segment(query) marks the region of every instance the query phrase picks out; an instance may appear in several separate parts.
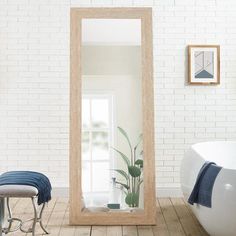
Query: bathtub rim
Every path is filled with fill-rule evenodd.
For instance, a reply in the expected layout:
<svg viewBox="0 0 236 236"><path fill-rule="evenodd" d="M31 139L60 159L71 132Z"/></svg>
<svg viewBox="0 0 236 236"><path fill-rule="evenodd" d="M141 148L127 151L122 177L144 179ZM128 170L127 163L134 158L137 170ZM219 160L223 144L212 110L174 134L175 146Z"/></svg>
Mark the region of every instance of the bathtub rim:
<svg viewBox="0 0 236 236"><path fill-rule="evenodd" d="M200 158L204 161L214 161L210 159L208 159L204 156L199 153L199 151L197 151L197 147L204 144L215 144L220 143L235 144L235 148L236 146L236 139L235 141L231 140L227 141L228 140L214 140L210 141L205 141L196 143L191 145L190 148L193 151L197 153ZM227 167L226 167L223 165L219 165L219 166L223 168L221 169L227 170L231 170L232 172L232 170L236 171L236 167L231 167L233 168ZM189 150L186 150L188 151L184 154L186 154ZM235 159L236 157L236 152L235 154ZM217 163L215 164L218 165ZM236 151L236 148L235 149Z"/></svg>

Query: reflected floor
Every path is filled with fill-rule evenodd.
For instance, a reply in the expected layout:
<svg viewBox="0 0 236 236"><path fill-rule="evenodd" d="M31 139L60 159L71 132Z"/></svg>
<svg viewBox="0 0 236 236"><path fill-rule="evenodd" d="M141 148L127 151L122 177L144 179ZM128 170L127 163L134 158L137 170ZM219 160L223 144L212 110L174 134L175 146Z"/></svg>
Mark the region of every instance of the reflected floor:
<svg viewBox="0 0 236 236"><path fill-rule="evenodd" d="M139 208L130 208L126 207L128 208L116 209L111 209L107 207L85 207L83 210L83 212L92 212L96 213L97 211L97 213L102 212L119 212L136 213L143 213L144 211L143 209Z"/></svg>
<svg viewBox="0 0 236 236"><path fill-rule="evenodd" d="M84 207L83 206L83 211L86 212L120 212L118 211L127 212L143 212L143 208L142 207L138 207L132 208L128 206L120 199L120 201L115 204L119 204L119 208L117 209L112 209L112 207L109 208L107 205L112 202L109 201L109 194L107 193L92 193L94 194L85 193L83 194L83 199L82 199Z"/></svg>

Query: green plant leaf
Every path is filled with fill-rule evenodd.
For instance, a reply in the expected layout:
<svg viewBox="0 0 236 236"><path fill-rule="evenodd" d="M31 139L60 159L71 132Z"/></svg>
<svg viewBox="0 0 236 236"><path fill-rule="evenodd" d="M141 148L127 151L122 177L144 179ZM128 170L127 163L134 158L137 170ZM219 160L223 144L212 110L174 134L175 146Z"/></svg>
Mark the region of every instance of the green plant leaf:
<svg viewBox="0 0 236 236"><path fill-rule="evenodd" d="M138 182L137 187L137 194L139 191L140 186L143 182L143 179L142 179Z"/></svg>
<svg viewBox="0 0 236 236"><path fill-rule="evenodd" d="M139 195L136 193L134 193L130 192L132 193L128 193L125 199L126 204L130 206L138 206Z"/></svg>
<svg viewBox="0 0 236 236"><path fill-rule="evenodd" d="M130 165L130 161L126 155L115 148L111 147L111 148L117 152L119 155L120 153L120 155L124 161L127 165L128 167Z"/></svg>
<svg viewBox="0 0 236 236"><path fill-rule="evenodd" d="M143 183L143 179L141 179L137 184L136 189L136 193L139 194L140 190L140 185Z"/></svg>
<svg viewBox="0 0 236 236"><path fill-rule="evenodd" d="M125 177L126 180L129 181L129 177L127 173L125 171L118 169L112 169L115 171L120 174L124 177Z"/></svg>
<svg viewBox="0 0 236 236"><path fill-rule="evenodd" d="M120 132L126 139L127 140L131 150L132 152L132 146L129 138L128 135L125 130L118 126L119 127L117 127Z"/></svg>
<svg viewBox="0 0 236 236"><path fill-rule="evenodd" d="M129 174L133 177L139 177L141 175L141 171L140 168L139 168L135 166L129 166L128 168Z"/></svg>
<svg viewBox="0 0 236 236"><path fill-rule="evenodd" d="M139 159L135 161L135 165L137 165L141 168L143 168L143 160L141 159Z"/></svg>
<svg viewBox="0 0 236 236"><path fill-rule="evenodd" d="M121 185L128 190L130 189L128 185L120 182L118 181L116 181L116 183Z"/></svg>
<svg viewBox="0 0 236 236"><path fill-rule="evenodd" d="M143 135L141 133L138 138L138 141L135 147L133 148L136 149L137 149L137 148L141 142L143 137Z"/></svg>

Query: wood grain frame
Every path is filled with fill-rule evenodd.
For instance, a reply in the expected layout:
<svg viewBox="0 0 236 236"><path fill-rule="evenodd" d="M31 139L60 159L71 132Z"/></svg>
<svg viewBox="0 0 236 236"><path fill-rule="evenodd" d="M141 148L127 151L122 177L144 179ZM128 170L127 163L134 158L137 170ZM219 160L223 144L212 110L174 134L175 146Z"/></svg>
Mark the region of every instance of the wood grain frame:
<svg viewBox="0 0 236 236"><path fill-rule="evenodd" d="M192 85L216 85L220 84L220 45L188 45L188 83ZM217 50L217 78L216 82L192 82L191 79L191 73L192 75L191 66L192 63L191 58L191 49L194 48L199 48L197 47L202 48L216 48Z"/></svg>
<svg viewBox="0 0 236 236"><path fill-rule="evenodd" d="M69 217L71 225L153 225L156 221L156 208L155 185L154 140L154 109L153 86L153 69L152 34L152 8L71 8L71 37L70 42L71 46L70 67L70 166L70 212ZM144 210L138 213L118 212L108 212L94 213L82 211L81 167L81 59L81 20L84 18L102 18L141 19L142 51L142 92L143 140L144 162Z"/></svg>

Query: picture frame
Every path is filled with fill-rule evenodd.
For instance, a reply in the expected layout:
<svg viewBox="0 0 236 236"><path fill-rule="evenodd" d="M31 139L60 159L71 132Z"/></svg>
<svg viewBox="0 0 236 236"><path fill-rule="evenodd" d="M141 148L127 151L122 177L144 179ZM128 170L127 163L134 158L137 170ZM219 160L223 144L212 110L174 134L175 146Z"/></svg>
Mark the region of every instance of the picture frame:
<svg viewBox="0 0 236 236"><path fill-rule="evenodd" d="M220 46L218 45L188 45L188 83L192 85L215 85L220 84Z"/></svg>

